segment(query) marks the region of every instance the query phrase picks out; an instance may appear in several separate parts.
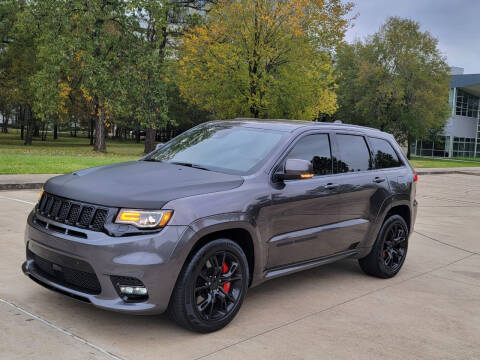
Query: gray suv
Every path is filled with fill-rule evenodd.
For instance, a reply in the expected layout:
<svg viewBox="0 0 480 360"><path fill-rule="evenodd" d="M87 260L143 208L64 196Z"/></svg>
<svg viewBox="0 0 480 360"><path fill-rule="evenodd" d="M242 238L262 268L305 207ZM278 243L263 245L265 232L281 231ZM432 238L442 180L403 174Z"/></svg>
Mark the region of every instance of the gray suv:
<svg viewBox="0 0 480 360"><path fill-rule="evenodd" d="M45 185L38 203L29 216L25 238L27 259L22 267L25 274L43 286L104 309L140 314L169 313L172 319L184 327L201 332L215 331L229 323L238 312L248 289L267 280L347 258L356 258L365 273L382 278L390 278L398 272L404 263L417 209L415 197L417 177L392 135L373 129L341 124L297 121L237 119L204 123L171 140L141 160L87 169L52 178Z"/></svg>

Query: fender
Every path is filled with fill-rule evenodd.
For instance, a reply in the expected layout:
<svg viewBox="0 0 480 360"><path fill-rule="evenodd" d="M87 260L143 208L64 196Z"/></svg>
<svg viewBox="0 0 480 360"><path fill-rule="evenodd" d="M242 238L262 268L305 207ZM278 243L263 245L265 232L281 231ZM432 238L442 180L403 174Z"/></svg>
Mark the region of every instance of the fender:
<svg viewBox="0 0 480 360"><path fill-rule="evenodd" d="M254 255L254 267L253 271L254 277L251 286L258 285L263 279L258 275L263 273L264 266L267 256L267 250L261 243L259 234L250 217L245 213L222 213L198 219L190 224L173 251L171 257L174 258L179 258L184 262L191 251L198 242L203 238L208 235L221 231L236 229L241 229L247 231L252 239Z"/></svg>
<svg viewBox="0 0 480 360"><path fill-rule="evenodd" d="M376 240L379 231L384 221L386 216L390 210L394 207L401 205L405 205L409 207L411 216L412 212L412 208L408 194L395 194L385 199L375 219L374 224L371 229L369 236L366 237L366 241L360 246L366 249L360 253L358 257L362 257L368 254L370 249L373 245ZM410 219L410 228L412 225L412 219Z"/></svg>

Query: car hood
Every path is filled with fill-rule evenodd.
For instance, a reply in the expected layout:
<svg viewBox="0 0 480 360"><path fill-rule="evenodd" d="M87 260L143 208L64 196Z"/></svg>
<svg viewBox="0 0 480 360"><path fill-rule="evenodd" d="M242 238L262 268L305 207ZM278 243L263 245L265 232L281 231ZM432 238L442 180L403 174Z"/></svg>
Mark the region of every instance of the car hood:
<svg viewBox="0 0 480 360"><path fill-rule="evenodd" d="M160 209L170 200L197 195L229 190L239 186L243 183L243 178L238 175L231 175L222 173L166 163L141 161L128 162L86 169L52 178L45 183L44 190L49 193L70 199L104 206L149 209Z"/></svg>

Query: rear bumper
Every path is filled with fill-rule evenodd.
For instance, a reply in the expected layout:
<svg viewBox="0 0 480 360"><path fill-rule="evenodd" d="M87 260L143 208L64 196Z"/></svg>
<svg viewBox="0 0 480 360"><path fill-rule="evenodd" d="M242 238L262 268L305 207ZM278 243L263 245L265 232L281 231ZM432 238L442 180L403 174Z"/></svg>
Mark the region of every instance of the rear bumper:
<svg viewBox="0 0 480 360"><path fill-rule="evenodd" d="M22 266L23 272L32 279L43 286L82 301L90 303L100 308L117 311L141 314L153 314L165 312L177 278L185 260L182 256L171 257L175 249L184 236L190 233L187 226L166 226L160 233L125 237L112 237L100 232L83 231L88 235L86 239L58 233L40 227L33 222L33 212L28 219L25 235L25 244L27 248L27 259ZM46 253L51 266L61 273L67 270L74 274L89 272L89 278L98 279L98 290L90 291L81 287L72 286L69 282L59 281L59 278L49 276L36 261L45 258ZM126 301L120 296L110 276L133 277L143 282L148 291L148 299L136 302Z"/></svg>

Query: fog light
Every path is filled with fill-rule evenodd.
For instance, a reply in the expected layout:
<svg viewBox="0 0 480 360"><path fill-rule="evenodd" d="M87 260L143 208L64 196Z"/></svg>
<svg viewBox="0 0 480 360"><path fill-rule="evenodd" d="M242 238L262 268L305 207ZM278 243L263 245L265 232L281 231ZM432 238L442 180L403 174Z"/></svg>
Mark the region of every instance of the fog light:
<svg viewBox="0 0 480 360"><path fill-rule="evenodd" d="M119 285L120 292L123 294L128 295L146 296L147 294L147 290L145 287L135 286L123 285Z"/></svg>

